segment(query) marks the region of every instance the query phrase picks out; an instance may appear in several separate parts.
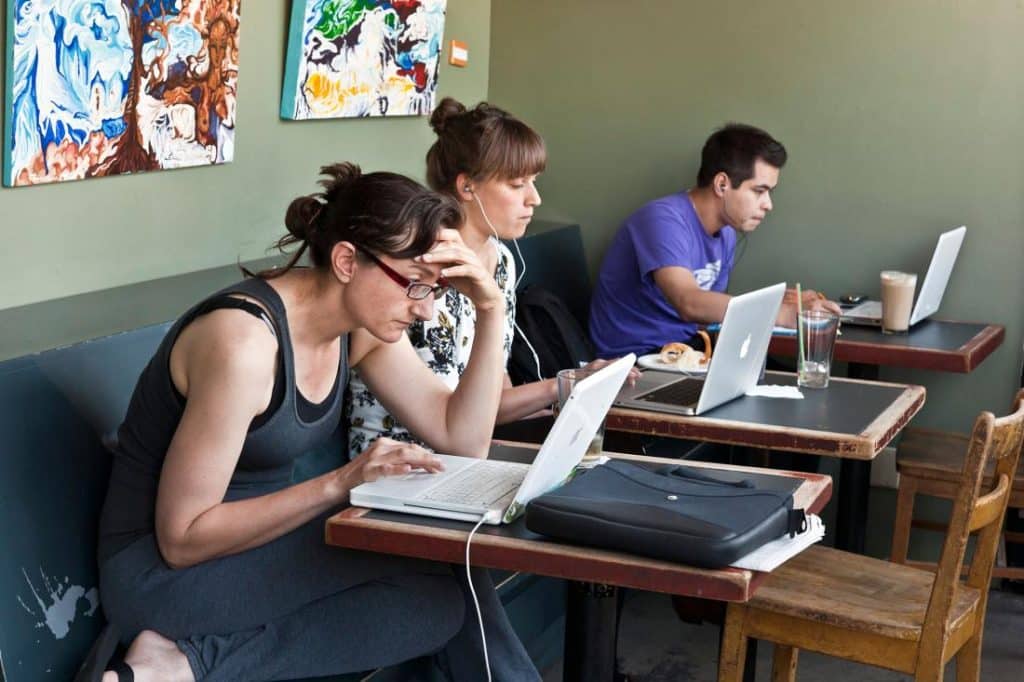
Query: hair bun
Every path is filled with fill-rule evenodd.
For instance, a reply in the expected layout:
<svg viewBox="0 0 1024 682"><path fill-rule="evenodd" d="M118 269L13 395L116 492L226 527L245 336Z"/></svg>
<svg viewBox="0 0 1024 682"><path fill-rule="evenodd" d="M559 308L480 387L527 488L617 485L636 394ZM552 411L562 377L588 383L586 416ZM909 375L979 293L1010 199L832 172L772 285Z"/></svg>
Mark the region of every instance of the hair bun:
<svg viewBox="0 0 1024 682"><path fill-rule="evenodd" d="M331 195L338 190L349 185L362 176L362 172L359 166L350 162L341 162L321 167L320 174L328 177L320 181L320 185L324 187L326 195Z"/></svg>
<svg viewBox="0 0 1024 682"><path fill-rule="evenodd" d="M308 241L316 220L324 205L321 201L314 196L302 196L293 200L288 207L285 218L285 225L289 233L297 240Z"/></svg>
<svg viewBox="0 0 1024 682"><path fill-rule="evenodd" d="M430 124L435 133L439 135L446 131L452 118L464 114L467 110L463 104L451 97L444 97L436 107L432 113L430 119Z"/></svg>

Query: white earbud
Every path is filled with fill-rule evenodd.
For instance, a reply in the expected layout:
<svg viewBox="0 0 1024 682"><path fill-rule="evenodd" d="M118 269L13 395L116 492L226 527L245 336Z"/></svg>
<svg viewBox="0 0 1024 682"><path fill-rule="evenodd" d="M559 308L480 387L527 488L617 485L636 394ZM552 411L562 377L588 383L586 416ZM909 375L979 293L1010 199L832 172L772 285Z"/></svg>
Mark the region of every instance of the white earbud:
<svg viewBox="0 0 1024 682"><path fill-rule="evenodd" d="M491 230L494 235L496 242L500 244L500 236L490 220L484 207L482 202L469 185L465 185L464 190L470 193L478 205L482 216L485 222ZM514 329L523 339L531 353L535 362L538 380L543 379L538 354L520 327L513 321L513 325ZM519 257L522 267L513 288L518 289L519 285L526 273L526 263L523 257L519 246L517 240L513 239L512 242Z"/></svg>

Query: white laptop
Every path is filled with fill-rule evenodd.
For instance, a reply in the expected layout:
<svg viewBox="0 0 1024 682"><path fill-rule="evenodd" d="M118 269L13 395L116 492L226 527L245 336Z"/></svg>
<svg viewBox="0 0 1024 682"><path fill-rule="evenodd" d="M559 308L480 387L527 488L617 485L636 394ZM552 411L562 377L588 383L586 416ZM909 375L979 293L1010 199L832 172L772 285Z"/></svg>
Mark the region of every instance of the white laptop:
<svg viewBox="0 0 1024 682"><path fill-rule="evenodd" d="M940 235L928 269L917 293L917 298L908 323L912 326L925 319L938 310L966 232L966 226L961 226ZM869 300L843 311L842 322L867 326L881 326L881 301Z"/></svg>
<svg viewBox="0 0 1024 682"><path fill-rule="evenodd" d="M726 402L745 394L756 386L763 368L773 328L785 291L785 282L734 297L729 301L712 358L705 378L681 377L675 373L652 370L646 372L636 386L623 388L615 402L615 406L685 415L702 414Z"/></svg>
<svg viewBox="0 0 1024 682"><path fill-rule="evenodd" d="M577 383L560 412L532 464L526 464L437 454L446 469L439 473L416 471L404 476L387 477L359 485L350 491L351 505L474 522L486 517L485 522L494 525L512 522L532 499L560 485L580 462L635 361L635 356L631 354L619 359Z"/></svg>

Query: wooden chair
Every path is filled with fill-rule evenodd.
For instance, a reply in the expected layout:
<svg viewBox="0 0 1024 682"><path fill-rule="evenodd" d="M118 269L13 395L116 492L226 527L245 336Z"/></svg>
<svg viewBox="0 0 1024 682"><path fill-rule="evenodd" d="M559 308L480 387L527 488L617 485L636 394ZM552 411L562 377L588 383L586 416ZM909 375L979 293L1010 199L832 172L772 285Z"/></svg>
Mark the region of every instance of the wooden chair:
<svg viewBox="0 0 1024 682"><path fill-rule="evenodd" d="M897 455L897 466L900 476L890 560L896 563L906 564L935 571L936 563L907 559L911 528L946 531L946 524L914 518L913 513L915 499L918 494L947 499L955 499L959 485L969 438L966 434L916 428L904 430ZM1024 460L1021 460L1013 478L1008 508L1012 510L1024 509ZM1012 566L996 565L992 577L1024 580L1024 566ZM1024 533L1004 531L1003 540L1024 545ZM989 462L984 471L983 486L990 487L994 474L993 462Z"/></svg>
<svg viewBox="0 0 1024 682"><path fill-rule="evenodd" d="M749 602L728 604L719 667L719 682L737 682L742 679L748 638L774 641L773 682L795 679L799 649L806 649L913 675L915 680L941 682L946 662L957 657L957 682L979 680L982 635L988 592L996 550L1024 433L1024 390L1015 399L1013 414L999 419L984 411L975 422L937 573L818 546L808 549L768 576ZM969 535L978 532L973 559L965 582L960 582ZM993 485L981 486L986 460L995 461Z"/></svg>

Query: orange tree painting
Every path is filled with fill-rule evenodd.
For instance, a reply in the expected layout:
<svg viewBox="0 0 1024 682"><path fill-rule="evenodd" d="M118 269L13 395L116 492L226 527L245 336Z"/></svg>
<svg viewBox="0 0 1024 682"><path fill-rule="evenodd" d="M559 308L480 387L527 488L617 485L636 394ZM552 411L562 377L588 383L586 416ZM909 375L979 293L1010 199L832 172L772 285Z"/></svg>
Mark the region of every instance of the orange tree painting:
<svg viewBox="0 0 1024 682"><path fill-rule="evenodd" d="M10 44L3 180L8 186L37 184L144 171L225 163L233 158L238 59L240 0L11 0L9 7Z"/></svg>

